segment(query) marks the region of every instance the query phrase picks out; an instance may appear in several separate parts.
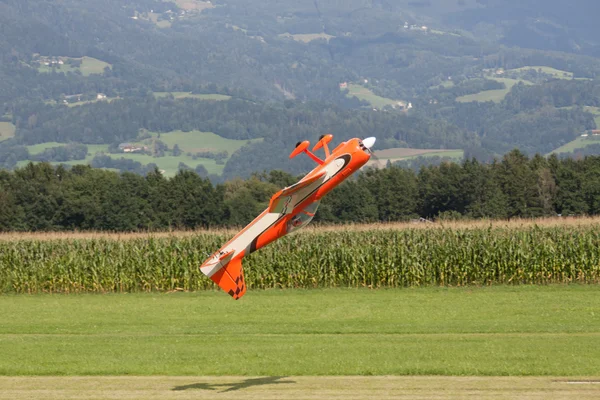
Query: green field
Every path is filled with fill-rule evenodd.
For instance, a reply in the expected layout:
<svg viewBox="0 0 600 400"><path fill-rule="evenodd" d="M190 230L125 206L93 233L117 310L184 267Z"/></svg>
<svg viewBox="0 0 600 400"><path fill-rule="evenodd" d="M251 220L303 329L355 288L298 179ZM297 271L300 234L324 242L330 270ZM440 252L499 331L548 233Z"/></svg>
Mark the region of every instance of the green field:
<svg viewBox="0 0 600 400"><path fill-rule="evenodd" d="M348 91L347 97L356 97L360 100L368 101L373 107L380 109L386 106L392 106L397 105L400 101L386 98L376 95L369 89L361 85L357 84L348 83Z"/></svg>
<svg viewBox="0 0 600 400"><path fill-rule="evenodd" d="M334 36L324 33L299 34L283 33L278 36L283 37L291 38L296 41L308 43L314 40L320 39L324 39L328 41L336 36Z"/></svg>
<svg viewBox="0 0 600 400"><path fill-rule="evenodd" d="M105 101L110 102L119 98L120 97L108 97L104 99L103 99L83 100L85 101L70 102L66 105L69 107L73 107L88 104L96 103L101 101Z"/></svg>
<svg viewBox="0 0 600 400"><path fill-rule="evenodd" d="M81 58L70 58L76 60L81 60L81 64L80 67L74 68L65 62L65 64L54 67L50 66L42 65L38 68L38 72L45 73L54 71L59 72L71 72L80 71L83 76L88 76L92 74L102 74L106 67L112 68L112 65L103 61L90 57L85 56ZM69 57L57 57L62 60L65 61L69 59Z"/></svg>
<svg viewBox="0 0 600 400"><path fill-rule="evenodd" d="M0 122L0 142L7 139L14 137L16 127L11 123L9 122Z"/></svg>
<svg viewBox="0 0 600 400"><path fill-rule="evenodd" d="M163 157L154 157L149 155L133 153L111 154L110 157L117 159L121 157L134 160L144 164L154 163L169 177L174 176L178 170L179 163L182 162L194 169L198 164L202 164L207 170L209 174L222 174L224 164L217 164L216 160L208 158L198 158L194 160L192 156L186 156L187 152L195 153L205 151L216 152L227 151L230 155L225 159L225 163L233 153L248 143L254 143L262 141L262 139L242 140L227 139L210 132L190 131L191 132L174 131L160 134L160 139L171 148L177 143L183 153L179 156L173 156L168 153ZM89 164L98 152L108 152L108 145L88 145L88 156L83 160L74 160L61 163L68 165ZM27 146L31 156L40 153L49 148L67 145L65 143L48 142ZM23 167L31 161L23 160L17 163L17 167ZM152 136L157 137L159 133L151 132Z"/></svg>
<svg viewBox="0 0 600 400"><path fill-rule="evenodd" d="M430 288L382 290L352 289L250 291L238 302L221 292L99 295L10 295L0 297L0 375L242 375L247 376L384 375L595 376L600 370L600 291L596 286L564 286L477 287L448 289Z"/></svg>
<svg viewBox="0 0 600 400"><path fill-rule="evenodd" d="M596 126L596 129L600 129L600 107L584 106L584 110L593 114L595 118L594 118Z"/></svg>
<svg viewBox="0 0 600 400"><path fill-rule="evenodd" d="M554 150L550 153L548 155L555 153L557 154L562 153L569 153L573 151L578 148L584 148L589 145L594 144L600 144L600 137L596 136L591 136L586 137L580 137Z"/></svg>
<svg viewBox="0 0 600 400"><path fill-rule="evenodd" d="M562 152L569 153L573 151L578 148L584 148L589 145L594 144L600 144L600 137L587 134L590 136L584 137L579 137L568 143L558 148L547 154L548 155L555 153L557 154ZM593 114L597 129L600 129L600 107L584 106L584 110ZM571 109L574 107L565 107L562 109Z"/></svg>
<svg viewBox="0 0 600 400"><path fill-rule="evenodd" d="M194 168L199 164L203 164L209 174L218 174L222 173L224 165L218 165L215 160L206 158L197 158L196 160L183 154L177 157L169 155L162 157L155 157L143 154L128 153L116 154L108 154L108 145L88 145L88 154L86 158L82 160L74 160L63 162L51 162L55 165L62 164L69 165L90 164L97 152L105 152L113 159L125 158L137 161L143 164L155 163L160 169L164 171L164 175L168 177L174 176L178 170L179 163L183 162L190 167ZM27 146L32 155L42 152L44 149L53 147L67 145L64 143L49 142L30 146ZM22 160L17 163L16 167L22 168L29 163L29 160Z"/></svg>
<svg viewBox="0 0 600 400"><path fill-rule="evenodd" d="M379 151L375 153L378 159L378 160L373 159L366 165L371 165L383 168L386 166L388 161L392 162L407 160L411 160L420 157L432 157L436 156L441 157L448 157L458 161L462 160L464 156L464 150L445 150L425 149L403 148L393 148Z"/></svg>
<svg viewBox="0 0 600 400"><path fill-rule="evenodd" d="M162 28L167 28L171 27L172 23L170 20L166 20L164 19L159 21L158 18L159 18L161 14L155 13L147 13L147 19L154 23L157 27Z"/></svg>
<svg viewBox="0 0 600 400"><path fill-rule="evenodd" d="M573 73L571 72L556 69L551 67L543 66L527 66L523 67L509 70L506 72L525 72L531 70L539 71L545 74L552 75L553 78L560 79L569 79L567 80L573 79Z"/></svg>
<svg viewBox="0 0 600 400"><path fill-rule="evenodd" d="M532 85L532 83L528 81L524 80L518 80L506 78L494 78L488 77L488 79L494 80L505 84L506 88L504 89L489 90L480 92L479 93L462 96L456 98L456 101L461 102L474 102L472 101L481 102L492 101L497 103L501 102L515 84L522 82L527 85Z"/></svg>
<svg viewBox="0 0 600 400"><path fill-rule="evenodd" d="M211 132L203 132L195 130L187 132L178 130L160 134L160 140L167 144L171 149L176 143L185 152L189 152L212 151L216 152L221 151L227 151L230 155L248 143L254 143L262 141L262 139L240 140L236 140L224 138ZM150 132L151 135L157 136L157 132Z"/></svg>
<svg viewBox="0 0 600 400"><path fill-rule="evenodd" d="M154 157L146 154L130 153L124 153L122 154L114 154L110 155L113 159L125 158L140 162L142 165L153 163L157 165L159 169L163 170L165 176L170 177L175 176L178 171L179 162L182 162L193 169L199 164L201 164L205 167L209 174L221 174L225 165L218 165L215 160L207 158L197 158L196 160L184 154L177 156L167 155L163 157Z"/></svg>
<svg viewBox="0 0 600 400"><path fill-rule="evenodd" d="M213 100L217 101L228 100L232 97L231 96L219 94L194 94L190 92L154 92L154 96L157 98L168 97L166 96L172 95L175 99L190 98L198 99L203 100Z"/></svg>

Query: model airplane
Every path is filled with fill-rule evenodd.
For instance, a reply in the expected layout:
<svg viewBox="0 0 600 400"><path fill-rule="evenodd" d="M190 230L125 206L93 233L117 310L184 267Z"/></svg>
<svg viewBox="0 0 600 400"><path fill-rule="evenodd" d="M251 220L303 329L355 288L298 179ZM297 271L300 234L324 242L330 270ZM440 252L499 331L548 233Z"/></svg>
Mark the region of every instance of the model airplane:
<svg viewBox="0 0 600 400"><path fill-rule="evenodd" d="M320 137L312 152L308 149L309 141L299 142L289 158L293 158L303 152L319 165L298 182L277 192L271 199L269 207L202 264L200 270L236 300L243 296L247 290L242 267L242 258L283 236L307 225L315 215L321 198L369 161L371 154L370 148L375 144L375 137L370 137L362 140L355 138L341 143L330 153L328 145L333 136L329 134ZM325 160L321 159L314 154L320 148L324 148Z"/></svg>

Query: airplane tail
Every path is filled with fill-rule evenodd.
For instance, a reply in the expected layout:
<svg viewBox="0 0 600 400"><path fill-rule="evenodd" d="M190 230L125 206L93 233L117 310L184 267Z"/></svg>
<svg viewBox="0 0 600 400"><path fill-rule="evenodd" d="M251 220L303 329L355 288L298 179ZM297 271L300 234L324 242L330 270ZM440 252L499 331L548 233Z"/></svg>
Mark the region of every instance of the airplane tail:
<svg viewBox="0 0 600 400"><path fill-rule="evenodd" d="M244 278L242 263L242 257L235 257L228 262L227 264L210 276L210 279L236 300L242 297L246 292L247 287Z"/></svg>

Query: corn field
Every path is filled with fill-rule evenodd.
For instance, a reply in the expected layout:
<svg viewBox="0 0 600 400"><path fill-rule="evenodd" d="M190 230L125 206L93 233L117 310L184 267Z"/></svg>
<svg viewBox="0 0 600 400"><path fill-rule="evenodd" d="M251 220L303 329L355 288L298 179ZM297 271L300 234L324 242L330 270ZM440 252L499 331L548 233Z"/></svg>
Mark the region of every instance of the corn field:
<svg viewBox="0 0 600 400"><path fill-rule="evenodd" d="M589 224L582 226L546 226L531 225L519 227L485 226L450 228L361 229L311 230L283 238L244 259L245 278L249 288L383 287L488 285L501 284L600 283L600 225ZM26 237L0 241L0 293L42 293L172 291L177 290L192 291L216 288L198 269L205 258L230 238L231 232L222 232L153 236L135 235L131 237L65 238L40 240Z"/></svg>

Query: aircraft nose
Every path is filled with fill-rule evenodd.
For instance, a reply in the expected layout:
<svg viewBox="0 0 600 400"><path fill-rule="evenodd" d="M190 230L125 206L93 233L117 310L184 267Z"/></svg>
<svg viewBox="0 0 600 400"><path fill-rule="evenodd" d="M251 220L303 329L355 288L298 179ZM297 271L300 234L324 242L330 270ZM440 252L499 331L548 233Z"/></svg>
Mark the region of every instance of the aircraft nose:
<svg viewBox="0 0 600 400"><path fill-rule="evenodd" d="M363 145L368 149L369 149L375 144L376 140L376 138L374 137L369 137L362 140Z"/></svg>

